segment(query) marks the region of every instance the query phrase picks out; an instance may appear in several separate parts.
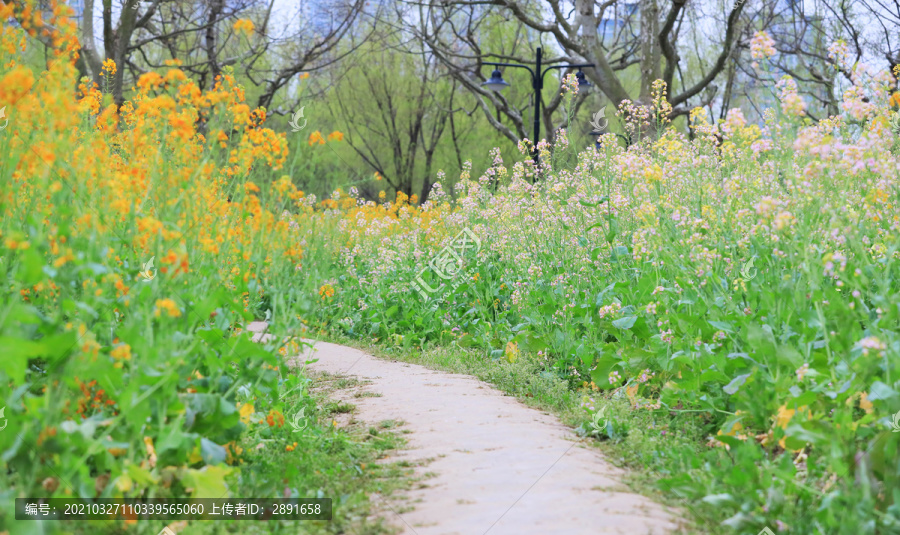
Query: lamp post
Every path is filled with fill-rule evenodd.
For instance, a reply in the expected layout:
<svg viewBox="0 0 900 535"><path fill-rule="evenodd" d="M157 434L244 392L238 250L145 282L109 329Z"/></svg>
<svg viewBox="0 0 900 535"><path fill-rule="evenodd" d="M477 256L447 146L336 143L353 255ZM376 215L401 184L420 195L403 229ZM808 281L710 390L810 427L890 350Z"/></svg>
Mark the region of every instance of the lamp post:
<svg viewBox="0 0 900 535"><path fill-rule="evenodd" d="M576 76L579 88L588 88L592 85L586 78L581 69L596 66L592 64L552 65L541 71L542 63L542 50L539 46L536 50L536 57L534 69L526 65L506 63L485 62L482 64L499 67L515 67L527 69L531 74L534 93L534 140L533 157L536 166L538 162L538 155L537 144L540 138L540 125L541 91L543 87L543 77L552 69L579 68ZM495 69L492 74L491 79L481 84L487 88L498 92L510 86L503 78L499 69Z"/></svg>

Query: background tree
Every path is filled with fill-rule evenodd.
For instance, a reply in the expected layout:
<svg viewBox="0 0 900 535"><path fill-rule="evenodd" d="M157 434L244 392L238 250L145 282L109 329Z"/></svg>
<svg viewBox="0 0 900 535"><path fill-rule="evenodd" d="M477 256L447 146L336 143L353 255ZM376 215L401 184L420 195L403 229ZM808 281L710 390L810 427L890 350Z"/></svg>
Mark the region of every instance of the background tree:
<svg viewBox="0 0 900 535"><path fill-rule="evenodd" d="M411 196L415 194L424 203L432 187L437 152L440 147L456 146L455 155L459 155L459 138L455 122L451 126L450 117L461 112L456 86L436 59L419 43L413 40L403 40L403 34L390 32L367 44L328 101L332 114L346 135L345 140L362 162L379 175L393 189ZM363 193L370 197L377 196L377 184L367 183L362 186Z"/></svg>
<svg viewBox="0 0 900 535"><path fill-rule="evenodd" d="M686 0L642 0L637 3L618 0L546 0L542 1L484 0L437 0L423 3L415 28L417 34L447 66L451 73L473 94L477 96L486 115L494 108L508 117L511 127L492 119L491 124L511 140L528 137L529 133L520 108L511 106L506 97L481 88L480 84L484 79L483 61L533 63L533 48L545 41L544 50L551 53L547 62L595 63L596 68L585 69L586 75L615 107L627 100L649 106L652 81L662 78L667 84L674 117L686 114L692 106L689 99L703 96L708 103L712 97L703 93L723 71L737 41L744 2L732 5L714 43L719 51L713 62L705 70L685 76L679 68L682 62L682 48L692 48L690 43L682 47L682 41L701 29L684 27ZM525 27L529 38L512 55L486 47L480 38L485 21L511 20ZM551 118L559 105L556 91L552 100L546 104L542 120L549 136L555 128ZM630 82L636 77L639 83L636 88Z"/></svg>
<svg viewBox="0 0 900 535"><path fill-rule="evenodd" d="M272 104L278 92L287 88L298 73L327 67L342 58L332 53L341 43L346 54L354 49L345 45L364 41L366 36L353 33L354 24L366 3L362 0L328 0L316 3L310 8L295 7L286 17L282 15L279 28L273 29L274 0L153 0L146 2L127 0L116 6L112 0L102 0L99 6L92 0L84 0L79 23L80 45L78 66L82 76L87 76L100 86L103 61L113 59L118 67L110 82L110 90L116 103L124 102L124 93L142 73L164 67L167 61L176 59L202 90L209 88L225 66L233 66L240 79L253 89L258 104L265 107ZM40 0L39 9L50 10L49 2ZM26 2L15 0L20 14ZM42 38L46 46L53 45Z"/></svg>
<svg viewBox="0 0 900 535"><path fill-rule="evenodd" d="M731 80L734 90L726 93L721 103L720 117L724 118L728 108L739 106L753 109L760 118L763 109L775 105L775 97L771 91L772 83L785 74L794 78L808 105L806 113L814 119L839 113L843 89L851 84L855 64L864 63L876 68L889 70L900 63L900 1L896 0L759 0L746 9L748 21L740 45L741 50L731 63L735 78ZM774 43L775 54L769 58L765 69L755 68L748 52L750 39L756 31L765 31ZM833 43L842 42L847 57L837 59L829 49Z"/></svg>

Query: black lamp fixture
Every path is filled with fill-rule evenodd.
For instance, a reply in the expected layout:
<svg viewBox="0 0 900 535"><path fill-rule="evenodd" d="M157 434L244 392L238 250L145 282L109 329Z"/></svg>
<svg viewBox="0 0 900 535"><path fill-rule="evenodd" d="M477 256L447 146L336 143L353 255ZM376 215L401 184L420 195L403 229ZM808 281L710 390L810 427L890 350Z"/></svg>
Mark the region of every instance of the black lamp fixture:
<svg viewBox="0 0 900 535"><path fill-rule="evenodd" d="M538 152L536 147L540 137L540 125L541 91L543 87L543 77L552 69L560 69L579 68L576 77L579 89L590 89L592 85L585 76L581 68L594 67L594 64L552 65L541 71L542 50L539 46L536 50L536 61L533 69L527 65L504 63L485 62L482 64L498 67L517 67L527 69L531 74L532 85L534 92L534 144L533 157L536 166L538 162ZM484 81L481 85L495 91L500 91L511 85L504 80L499 70L495 68L489 81Z"/></svg>
<svg viewBox="0 0 900 535"><path fill-rule="evenodd" d="M490 79L480 84L485 87L494 91L501 91L505 89L511 85L503 79L500 69L495 69L492 74Z"/></svg>
<svg viewBox="0 0 900 535"><path fill-rule="evenodd" d="M597 131L593 129L588 133L594 140L594 148L599 152L601 148L600 142L600 138L604 133Z"/></svg>
<svg viewBox="0 0 900 535"><path fill-rule="evenodd" d="M589 90L594 86L590 81L586 79L585 75L580 68L576 75L577 82L579 89Z"/></svg>

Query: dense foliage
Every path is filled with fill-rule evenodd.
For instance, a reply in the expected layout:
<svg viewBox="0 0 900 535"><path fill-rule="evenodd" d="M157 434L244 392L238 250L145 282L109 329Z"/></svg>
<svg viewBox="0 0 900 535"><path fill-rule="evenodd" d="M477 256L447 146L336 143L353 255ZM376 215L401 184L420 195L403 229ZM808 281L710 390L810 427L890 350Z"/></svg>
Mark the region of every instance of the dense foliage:
<svg viewBox="0 0 900 535"><path fill-rule="evenodd" d="M601 137L598 150L572 151L562 131L556 146L542 146L538 169L527 158L508 167L498 156L490 170L475 180L463 173L453 202L439 185L424 207L406 207L403 198L383 205L352 199L326 201L339 208L322 215L334 267L318 268L329 293L321 316L351 335L403 341L404 345L451 344L481 348L499 361L515 359L521 351L537 352L548 369L568 378L573 388L586 388L585 406L600 409L612 390L630 399L634 411L694 414L709 434L709 443L666 467L659 486L690 504L708 503L717 507L714 516L738 530L769 525L798 532L849 533L861 527L900 530L896 423L900 305L898 236L900 209L897 102L884 74L870 76L860 67L857 85L845 94L844 114L815 123L797 118L803 107L787 77L779 85L781 108L767 111L765 125L747 124L739 110L733 110L720 130L708 126L703 109L691 113L693 140L665 124L665 88L657 83L653 111L624 104L619 113L628 123L632 144L625 150L611 133Z"/></svg>
<svg viewBox="0 0 900 535"><path fill-rule="evenodd" d="M298 368L289 372L285 356L299 355L303 286L293 284L303 254L289 223L274 215L303 197L282 179L263 200L253 180L269 179L287 158L285 138L262 126L266 113L250 109L231 75L222 75L213 91L203 93L176 67L140 78L136 96L118 110L108 92L82 81L76 98L71 39L61 16L57 55L37 73L19 63L18 46L25 43L22 28L3 26L0 96L8 122L0 133L0 274L4 283L0 317L0 532L122 532L114 522L60 523L14 522L14 497L333 497L335 521L304 523L309 532L342 532L350 515L367 516L366 482L381 470L366 469L386 443L371 448L337 429L311 395L309 380ZM266 343L254 342L244 327L264 310L279 314L279 336ZM158 533L162 525L155 522L128 523L130 533ZM254 530L278 532L277 522ZM107 61L104 71L111 76L117 66ZM272 285L283 289L275 296L266 292ZM294 432L291 422L306 427L303 433Z"/></svg>
<svg viewBox="0 0 900 535"><path fill-rule="evenodd" d="M286 136L265 127L266 112L246 105L242 90L226 72L204 93L176 67L140 77L134 98L117 108L106 92L83 81L74 99L74 46L61 19L56 56L38 73L16 61L22 30L4 26L0 94L10 123L0 134L2 277L0 397L9 426L0 432L2 520L9 519L12 496L222 496L236 489L303 496L327 493L344 472L363 473L353 453L325 474L302 451L343 452L353 448L332 430L314 427L295 457L266 458L263 449L293 452L298 445L283 421L288 410L315 409L302 376L286 373L284 357L300 352L295 337L310 327L412 347L453 344L480 349L500 367L528 352L539 356L545 372L565 377L593 411L616 395L629 399L632 411L689 415L710 434L708 443L684 452L659 451L660 488L740 532L768 525L799 533L893 532L900 529L897 417L900 296L897 267L900 206L897 103L891 77L859 69L840 114L817 123L798 118L804 105L789 77L777 85L780 108L767 112L764 125L748 124L736 109L718 129L708 125L702 109L692 112L690 136L670 127L664 84L655 83L653 108L622 104L628 147L612 134L601 136L598 149L576 150L560 130L553 145L539 142L540 164L534 166L527 141L521 144L522 159L507 166L495 148L491 168L475 180L467 169L454 184L442 177L423 206L404 196L368 202L351 189L321 201L300 191L281 169L289 160ZM266 314L289 338L254 344L241 326ZM313 131L306 144L324 145L326 135ZM611 421L600 437L624 432Z"/></svg>

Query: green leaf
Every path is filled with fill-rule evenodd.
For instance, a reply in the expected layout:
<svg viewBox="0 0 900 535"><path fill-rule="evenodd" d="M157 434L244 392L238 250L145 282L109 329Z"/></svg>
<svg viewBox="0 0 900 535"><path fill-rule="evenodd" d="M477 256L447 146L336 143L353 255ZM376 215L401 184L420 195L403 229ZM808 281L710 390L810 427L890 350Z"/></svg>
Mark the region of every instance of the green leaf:
<svg viewBox="0 0 900 535"><path fill-rule="evenodd" d="M614 289L616 284L614 283L608 286L602 290L596 295L595 302L595 306L602 306L604 299L606 293Z"/></svg>
<svg viewBox="0 0 900 535"><path fill-rule="evenodd" d="M205 438L201 438L201 456L206 464L211 465L219 464L225 462L227 455L225 448Z"/></svg>
<svg viewBox="0 0 900 535"><path fill-rule="evenodd" d="M634 326L637 319L637 316L626 316L613 321L612 320L612 325L620 329L629 329Z"/></svg>
<svg viewBox="0 0 900 535"><path fill-rule="evenodd" d="M11 379L14 384L21 384L24 380L28 359L43 355L45 351L43 344L19 338L4 336L0 338L0 345L3 349L3 370Z"/></svg>
<svg viewBox="0 0 900 535"><path fill-rule="evenodd" d="M803 357L798 350L792 346L786 345L780 345L776 351L776 356L780 364L781 363L789 363L794 368L799 368L803 363Z"/></svg>
<svg viewBox="0 0 900 535"><path fill-rule="evenodd" d="M584 199L579 199L578 203L583 206L590 207L594 207L604 203L608 200L608 196L603 196L601 199L596 202L592 203L582 200Z"/></svg>
<svg viewBox="0 0 900 535"><path fill-rule="evenodd" d="M709 503L715 506L719 506L725 504L733 503L735 501L733 495L725 493L723 494L718 494L708 495L703 498L702 497L702 501Z"/></svg>
<svg viewBox="0 0 900 535"><path fill-rule="evenodd" d="M618 233L618 224L616 218L610 218L609 223L609 229L605 236L607 242L612 243Z"/></svg>
<svg viewBox="0 0 900 535"><path fill-rule="evenodd" d="M763 354L770 354L775 353L776 347L775 339L770 327L767 325L760 326L756 324L750 324L748 327L748 340L750 347L754 348L754 353L758 355Z"/></svg>
<svg viewBox="0 0 900 535"><path fill-rule="evenodd" d="M828 437L823 433L813 430L810 422L804 423L792 422L787 427L785 431L786 437L785 443L788 448L793 449L798 449L803 447L808 443L815 445L824 443Z"/></svg>
<svg viewBox="0 0 900 535"><path fill-rule="evenodd" d="M818 394L815 392L807 391L791 399L786 402L786 408L796 409L802 406L807 406L811 404L818 398Z"/></svg>
<svg viewBox="0 0 900 535"><path fill-rule="evenodd" d="M620 245L614 248L611 253L611 262L618 262L622 259L626 259L629 257L630 253L627 247Z"/></svg>
<svg viewBox="0 0 900 535"><path fill-rule="evenodd" d="M747 379L752 374L748 373L749 374L743 374L736 377L727 385L722 390L731 395L735 394L740 387L745 383Z"/></svg>
<svg viewBox="0 0 900 535"><path fill-rule="evenodd" d="M731 323L726 322L712 321L707 322L713 327L719 330L729 333L733 333L735 332Z"/></svg>
<svg viewBox="0 0 900 535"><path fill-rule="evenodd" d="M723 435L716 435L714 438L721 443L726 444L732 447L740 447L743 443L741 440L729 435Z"/></svg>
<svg viewBox="0 0 900 535"><path fill-rule="evenodd" d="M868 394L868 398L870 401L879 400L888 400L897 397L898 393L892 388L886 384L880 381L875 381L872 385L870 392Z"/></svg>
<svg viewBox="0 0 900 535"><path fill-rule="evenodd" d="M590 373L592 380L599 389L608 389L618 387L618 384L611 385L609 382L609 374L612 370L620 361L618 357L614 352L601 356L597 362L595 367Z"/></svg>
<svg viewBox="0 0 900 535"><path fill-rule="evenodd" d="M132 463L128 463L125 471L134 483L136 483L138 487L147 488L157 484L158 480L153 474L139 465Z"/></svg>
<svg viewBox="0 0 900 535"><path fill-rule="evenodd" d="M545 351L549 346L542 338L534 336L530 334L527 336L525 344L528 350L531 352Z"/></svg>
<svg viewBox="0 0 900 535"><path fill-rule="evenodd" d="M232 468L225 466L218 465L216 466L205 466L199 470L195 469L188 469L183 479L185 487L191 489L191 496L195 498L207 498L220 499L228 496L228 488L224 478L231 473Z"/></svg>
<svg viewBox="0 0 900 535"><path fill-rule="evenodd" d="M42 259L41 256L35 249L29 248L20 252L20 262L17 279L21 283L25 286L32 286L41 281L43 275L42 268L45 263Z"/></svg>

